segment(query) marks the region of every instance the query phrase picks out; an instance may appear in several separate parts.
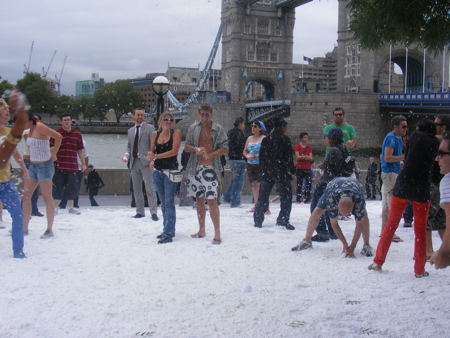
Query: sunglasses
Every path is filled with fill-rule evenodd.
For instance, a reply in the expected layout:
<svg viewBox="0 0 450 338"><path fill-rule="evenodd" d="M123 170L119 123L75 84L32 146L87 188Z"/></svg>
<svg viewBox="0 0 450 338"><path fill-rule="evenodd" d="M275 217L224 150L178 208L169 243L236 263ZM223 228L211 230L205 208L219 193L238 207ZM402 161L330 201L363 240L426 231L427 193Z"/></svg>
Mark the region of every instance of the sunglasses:
<svg viewBox="0 0 450 338"><path fill-rule="evenodd" d="M409 128L407 127L409 126L403 126L400 128L405 129Z"/></svg>
<svg viewBox="0 0 450 338"><path fill-rule="evenodd" d="M338 113L334 114L334 116L342 116L345 114L341 113Z"/></svg>
<svg viewBox="0 0 450 338"><path fill-rule="evenodd" d="M175 119L168 118L164 118L163 121L168 122L173 122L174 120Z"/></svg>
<svg viewBox="0 0 450 338"><path fill-rule="evenodd" d="M450 152L446 152L442 151L439 150L436 157L439 158L441 158L445 156L446 155L450 155Z"/></svg>

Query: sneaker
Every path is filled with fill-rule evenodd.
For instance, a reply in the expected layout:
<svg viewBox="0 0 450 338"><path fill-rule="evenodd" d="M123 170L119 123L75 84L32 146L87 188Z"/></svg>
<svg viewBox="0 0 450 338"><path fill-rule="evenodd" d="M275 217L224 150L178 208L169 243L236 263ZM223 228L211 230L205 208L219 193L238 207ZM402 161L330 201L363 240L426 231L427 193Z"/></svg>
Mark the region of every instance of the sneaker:
<svg viewBox="0 0 450 338"><path fill-rule="evenodd" d="M163 237L159 239L157 243L159 244L163 244L172 242L172 240L173 242L172 237L164 236Z"/></svg>
<svg viewBox="0 0 450 338"><path fill-rule="evenodd" d="M368 268L370 270L381 272L382 270L382 266L375 263L373 263L369 265Z"/></svg>
<svg viewBox="0 0 450 338"><path fill-rule="evenodd" d="M261 228L262 228L262 225L260 224L254 224L254 227Z"/></svg>
<svg viewBox="0 0 450 338"><path fill-rule="evenodd" d="M300 251L312 248L312 242L310 241L302 240L299 244L291 249L293 251Z"/></svg>
<svg viewBox="0 0 450 338"><path fill-rule="evenodd" d="M271 212L268 208L265 212L265 215L271 215Z"/></svg>
<svg viewBox="0 0 450 338"><path fill-rule="evenodd" d="M425 271L423 274L415 274L415 277L418 278L428 277L429 275L429 273Z"/></svg>
<svg viewBox="0 0 450 338"><path fill-rule="evenodd" d="M34 212L30 215L33 216L42 217L45 215L38 211L36 212Z"/></svg>
<svg viewBox="0 0 450 338"><path fill-rule="evenodd" d="M80 211L77 210L73 208L69 208L68 211L69 215L70 214L80 215L81 214Z"/></svg>
<svg viewBox="0 0 450 338"><path fill-rule="evenodd" d="M22 252L24 251L20 251L13 254L14 258L21 259L27 258L26 257L26 255Z"/></svg>
<svg viewBox="0 0 450 338"><path fill-rule="evenodd" d="M46 230L42 236L39 238L44 239L46 239L54 236L52 231L48 230Z"/></svg>
<svg viewBox="0 0 450 338"><path fill-rule="evenodd" d="M329 241L329 237L325 235L318 234L314 235L311 239L312 241L321 242L325 242Z"/></svg>
<svg viewBox="0 0 450 338"><path fill-rule="evenodd" d="M295 227L288 223L289 224L277 224L277 226L284 227L288 230L295 230Z"/></svg>
<svg viewBox="0 0 450 338"><path fill-rule="evenodd" d="M411 228L412 227L412 223L406 223L406 221L403 225L404 228Z"/></svg>
<svg viewBox="0 0 450 338"><path fill-rule="evenodd" d="M160 239L164 237L164 233L162 233L157 236L155 237L158 239Z"/></svg>
<svg viewBox="0 0 450 338"><path fill-rule="evenodd" d="M374 253L373 254L373 249L370 245L366 244L368 245L365 244L362 249L360 253L362 256L371 257L372 257Z"/></svg>
<svg viewBox="0 0 450 338"><path fill-rule="evenodd" d="M151 217L152 220L154 221L158 221L159 219L157 215L156 214L152 214Z"/></svg>
<svg viewBox="0 0 450 338"><path fill-rule="evenodd" d="M144 215L136 213L138 214L135 215L131 217L134 218L141 218L146 217Z"/></svg>

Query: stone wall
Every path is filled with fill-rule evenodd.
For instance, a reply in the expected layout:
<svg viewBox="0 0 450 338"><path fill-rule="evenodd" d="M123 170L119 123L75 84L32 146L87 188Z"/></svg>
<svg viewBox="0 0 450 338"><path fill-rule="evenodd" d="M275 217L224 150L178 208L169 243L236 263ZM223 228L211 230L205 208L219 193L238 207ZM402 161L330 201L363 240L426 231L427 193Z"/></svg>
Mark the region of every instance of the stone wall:
<svg viewBox="0 0 450 338"><path fill-rule="evenodd" d="M323 149L323 139L322 130L324 126L333 122L333 111L335 107L341 107L346 111L345 119L348 123L353 125L356 129L358 144L357 149L371 149L380 147L388 127L386 120L380 116L378 106L378 94L348 93L297 93L292 96L291 103L291 112L289 120L288 133L293 142L298 142L299 133L305 131L309 133L312 146L318 149Z"/></svg>

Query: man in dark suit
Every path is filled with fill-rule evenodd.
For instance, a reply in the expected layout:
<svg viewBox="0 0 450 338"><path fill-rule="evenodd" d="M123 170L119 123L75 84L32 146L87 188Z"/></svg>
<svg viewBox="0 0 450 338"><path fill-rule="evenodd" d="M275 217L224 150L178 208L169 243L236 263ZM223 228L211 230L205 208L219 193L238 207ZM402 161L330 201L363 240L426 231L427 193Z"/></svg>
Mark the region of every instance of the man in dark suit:
<svg viewBox="0 0 450 338"><path fill-rule="evenodd" d="M144 198L142 190L142 182L144 182L152 220L157 221L157 200L155 191L152 180L152 170L147 159L147 154L150 148L150 138L152 133L155 129L153 125L144 122L144 109L136 108L133 112L133 118L135 122L135 126L131 127L128 131L128 137L127 152L123 155L123 160L125 163L129 161L134 194L136 205L136 214L133 218L141 218L145 216L144 202Z"/></svg>

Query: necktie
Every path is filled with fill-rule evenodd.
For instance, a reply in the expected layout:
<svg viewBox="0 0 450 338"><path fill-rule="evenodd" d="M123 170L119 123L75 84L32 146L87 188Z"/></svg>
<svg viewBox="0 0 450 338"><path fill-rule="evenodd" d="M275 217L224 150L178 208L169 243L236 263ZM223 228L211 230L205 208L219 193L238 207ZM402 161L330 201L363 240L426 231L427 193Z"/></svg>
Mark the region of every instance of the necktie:
<svg viewBox="0 0 450 338"><path fill-rule="evenodd" d="M133 145L133 154L132 152L133 158L137 158L138 156L138 150L139 134L139 130L140 126L136 126L136 130L135 137Z"/></svg>

